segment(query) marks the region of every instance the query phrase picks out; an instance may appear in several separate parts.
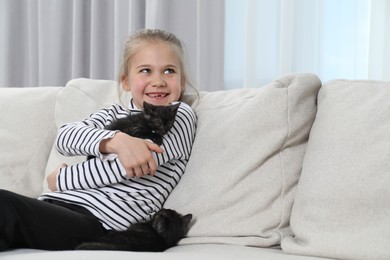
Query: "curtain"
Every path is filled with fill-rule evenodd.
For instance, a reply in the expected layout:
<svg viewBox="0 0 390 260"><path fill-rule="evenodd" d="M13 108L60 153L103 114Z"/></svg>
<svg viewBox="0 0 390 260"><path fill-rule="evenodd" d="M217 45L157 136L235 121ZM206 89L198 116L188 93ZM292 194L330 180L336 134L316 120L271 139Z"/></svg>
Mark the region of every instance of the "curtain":
<svg viewBox="0 0 390 260"><path fill-rule="evenodd" d="M175 33L184 43L187 54L187 62L192 80L200 89L213 90L223 88L223 69L224 65L223 52L224 31L219 29L224 27L224 0L218 0L209 1L205 0L0 0L0 87L22 87L55 85L64 86L70 79L81 77L116 80L119 68L124 41L128 35L137 30L144 28L161 28ZM214 10L223 10L218 12Z"/></svg>
<svg viewBox="0 0 390 260"><path fill-rule="evenodd" d="M83 77L101 79L116 79L124 40L131 33L142 28L162 28L173 32L185 43L188 56L189 69L194 82L202 90L214 90L245 87L259 87L284 74L304 72L317 73L323 82L336 78L390 80L390 0L231 0L26 0L0 0L0 87L62 85L72 78Z"/></svg>
<svg viewBox="0 0 390 260"><path fill-rule="evenodd" d="M225 67L224 71L225 83L225 88L249 87L259 87L278 77L283 74L305 72L316 73L323 82L333 79L355 79L390 80L390 1L386 0L250 0L239 1L226 0L225 5L226 10L225 37Z"/></svg>
<svg viewBox="0 0 390 260"><path fill-rule="evenodd" d="M370 25L369 29L370 33L368 68L368 74L370 78L381 80L385 80L390 81L390 12L390 1L386 0L371 0Z"/></svg>

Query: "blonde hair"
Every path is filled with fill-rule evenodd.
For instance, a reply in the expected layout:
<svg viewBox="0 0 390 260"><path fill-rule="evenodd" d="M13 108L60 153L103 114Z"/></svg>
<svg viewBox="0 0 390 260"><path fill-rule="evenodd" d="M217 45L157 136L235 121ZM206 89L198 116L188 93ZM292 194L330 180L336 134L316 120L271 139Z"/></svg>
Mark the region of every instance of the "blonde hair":
<svg viewBox="0 0 390 260"><path fill-rule="evenodd" d="M186 66L185 67L184 60L185 60L183 46L182 42L172 33L159 29L144 29L133 34L129 36L125 43L122 59L122 63L120 67L118 78L119 87L121 84L122 80L128 76L128 72L131 65L132 60L136 53L141 49L147 44L160 42L164 42L170 44L175 52L177 56L179 63L181 74L182 84L184 84L184 90L180 99L181 99L183 95L187 85L192 87L199 96L198 91L194 84L192 84L189 78Z"/></svg>

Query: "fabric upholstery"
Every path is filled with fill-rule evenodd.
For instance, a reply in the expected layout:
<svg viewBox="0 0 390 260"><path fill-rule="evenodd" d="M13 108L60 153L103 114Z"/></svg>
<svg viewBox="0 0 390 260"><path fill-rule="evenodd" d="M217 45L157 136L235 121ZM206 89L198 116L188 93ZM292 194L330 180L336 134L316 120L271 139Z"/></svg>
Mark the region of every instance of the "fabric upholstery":
<svg viewBox="0 0 390 260"><path fill-rule="evenodd" d="M311 131L303 166L302 175L300 179L291 218L291 226L295 236L289 236L282 240L282 248L286 253L345 259L390 259L390 159L390 83L370 81L348 81L338 80L327 83L319 92L317 116Z"/></svg>
<svg viewBox="0 0 390 260"><path fill-rule="evenodd" d="M54 87L38 87L34 88L1 88L0 101L1 106L0 113L0 169L1 173L0 186L3 189L12 190L21 194L36 198L42 191L42 181L52 142L56 134L57 129L54 123L54 112L56 100L56 96L60 88Z"/></svg>
<svg viewBox="0 0 390 260"><path fill-rule="evenodd" d="M198 118L198 127L191 157L184 175L164 206L186 213L192 213L196 220L183 244L192 243L225 243L266 247L279 244L282 237L290 233L289 226L290 211L293 202L295 186L299 178L308 135L316 112L316 97L322 82L314 75L306 74L284 76L261 88L253 89L238 89L225 91L202 93L199 104L194 108Z"/></svg>

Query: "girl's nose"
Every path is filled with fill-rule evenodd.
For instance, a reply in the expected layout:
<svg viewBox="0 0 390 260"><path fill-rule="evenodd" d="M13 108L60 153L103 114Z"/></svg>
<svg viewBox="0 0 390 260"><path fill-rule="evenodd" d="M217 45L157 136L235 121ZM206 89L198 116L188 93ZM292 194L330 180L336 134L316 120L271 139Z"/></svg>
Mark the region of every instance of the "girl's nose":
<svg viewBox="0 0 390 260"><path fill-rule="evenodd" d="M151 86L156 87L161 87L166 85L166 83L164 79L161 75L155 75L152 79L150 83Z"/></svg>

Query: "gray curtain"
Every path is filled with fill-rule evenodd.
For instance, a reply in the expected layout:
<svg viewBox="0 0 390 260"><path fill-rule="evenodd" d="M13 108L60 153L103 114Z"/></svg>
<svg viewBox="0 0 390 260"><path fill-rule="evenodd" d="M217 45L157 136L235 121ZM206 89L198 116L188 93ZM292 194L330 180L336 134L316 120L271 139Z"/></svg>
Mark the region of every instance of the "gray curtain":
<svg viewBox="0 0 390 260"><path fill-rule="evenodd" d="M117 73L124 41L129 34L141 28L159 28L171 31L183 40L186 47L188 59L188 66L194 82L198 85L201 90L214 90L223 89L224 47L224 0L60 0L0 0L0 87L17 87L65 85L68 80L80 77L116 80Z"/></svg>

